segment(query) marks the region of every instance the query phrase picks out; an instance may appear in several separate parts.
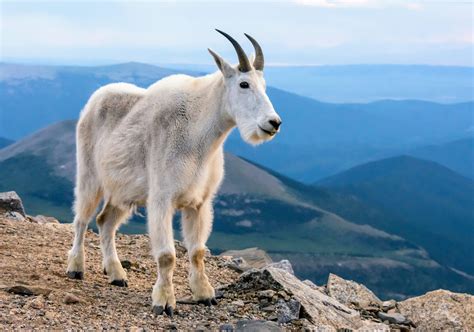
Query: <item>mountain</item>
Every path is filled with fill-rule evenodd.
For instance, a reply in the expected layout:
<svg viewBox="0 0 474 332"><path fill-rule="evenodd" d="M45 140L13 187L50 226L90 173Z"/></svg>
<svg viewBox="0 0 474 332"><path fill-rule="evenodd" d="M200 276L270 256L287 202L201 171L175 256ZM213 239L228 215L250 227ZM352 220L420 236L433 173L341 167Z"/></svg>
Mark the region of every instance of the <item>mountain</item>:
<svg viewBox="0 0 474 332"><path fill-rule="evenodd" d="M434 161L474 180L474 137L471 137L442 144L432 145L418 148L407 152L409 155L423 159Z"/></svg>
<svg viewBox="0 0 474 332"><path fill-rule="evenodd" d="M1 149L13 143L13 141L2 137L0 137L0 149Z"/></svg>
<svg viewBox="0 0 474 332"><path fill-rule="evenodd" d="M359 225L326 210L315 203L318 199L338 203L347 199L329 191L312 188L248 161L226 153L226 177L215 203L215 217L213 233L207 245L215 252L257 246L266 250L275 258L287 258L291 260L298 275L320 283L331 272L336 272L346 277L365 282L382 296L399 298L441 287L461 291L474 291L474 284L472 280L445 267L430 258L430 254L416 243L368 225ZM33 214L52 214L63 221L70 221L72 217L70 207L73 199L74 159L75 144L74 139L75 121L64 121L43 129L0 151L0 191L15 190L20 194L28 211ZM127 224L119 230L126 233L146 233L146 224L143 218L135 217ZM175 228L178 237L179 222L175 220Z"/></svg>
<svg viewBox="0 0 474 332"><path fill-rule="evenodd" d="M428 145L437 144L472 136L474 125L473 121L474 103L470 102L445 105L436 103L411 100L392 101L388 100L364 104L337 104L325 103L278 89L269 86L268 94L283 121L281 133L270 143L254 148L243 143L236 131L232 134L226 145L228 151L269 167L296 179L310 183L362 163L378 159ZM197 75L196 71L174 70L138 63L129 63L110 66L84 67L15 65L3 63L0 67L0 120L0 136L16 139L21 138L45 126L67 119L76 119L91 93L100 86L109 82L124 81L134 83L144 87L165 76L179 72Z"/></svg>
<svg viewBox="0 0 474 332"><path fill-rule="evenodd" d="M387 218L362 218L352 215L351 211L333 210L346 218L361 223L368 223L372 226L403 237L426 248L436 260L456 269L472 274L474 273L474 262L472 255L474 248L474 181L455 172L437 163L423 160L408 156L400 156L363 164L331 177L319 181L317 185L337 191L346 195L353 195L366 204L374 207L391 217Z"/></svg>
<svg viewBox="0 0 474 332"><path fill-rule="evenodd" d="M365 103L383 99L405 100L410 99L424 100L445 103L455 103L473 100L473 83L474 67L448 66L416 65L363 64L358 65L270 66L265 66L265 73L267 84L293 93L310 97L322 101L336 103L350 103L354 102ZM215 67L211 65L178 65L167 64L162 66L167 67L205 72L213 71Z"/></svg>
<svg viewBox="0 0 474 332"><path fill-rule="evenodd" d="M271 142L256 149L242 144L236 132L229 139L226 146L229 151L274 169L284 174L305 182L312 182L365 162L378 159L423 146L450 141L472 135L474 128L473 118L474 114L474 102L447 105L420 101L380 101L367 104L330 104L317 101L269 87L266 91L283 120L281 133Z"/></svg>
<svg viewBox="0 0 474 332"><path fill-rule="evenodd" d="M76 119L79 113L92 93L101 86L113 82L131 82L146 87L162 78L179 72L173 70L140 63L131 62L117 65L91 67L69 66L45 66L23 65L0 63L0 102L3 106L0 110L0 135L10 138L17 139L29 134L45 126L67 119ZM185 72L189 74L196 74L191 72Z"/></svg>
<svg viewBox="0 0 474 332"><path fill-rule="evenodd" d="M269 84L288 91L320 100L339 103L356 102L370 102L385 99L405 100L410 99L426 100L444 103L452 103L472 101L474 85L473 81L474 73L474 67L442 66L416 65L343 65L339 66L316 66L274 67L267 71L267 79Z"/></svg>

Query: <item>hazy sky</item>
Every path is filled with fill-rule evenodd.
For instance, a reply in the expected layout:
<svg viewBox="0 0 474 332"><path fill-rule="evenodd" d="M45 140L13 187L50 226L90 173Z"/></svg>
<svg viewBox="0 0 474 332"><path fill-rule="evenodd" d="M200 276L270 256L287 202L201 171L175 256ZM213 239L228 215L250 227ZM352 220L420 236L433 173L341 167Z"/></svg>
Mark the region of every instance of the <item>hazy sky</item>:
<svg viewBox="0 0 474 332"><path fill-rule="evenodd" d="M260 2L234 1L117 1L9 1L1 0L1 57L3 61L33 61L65 63L95 63L130 61L140 61L152 63L212 63L206 48L210 47L235 62L235 55L230 44L212 29L219 28L233 35L250 53L251 45L243 35L243 31L253 35L263 46L268 64L340 64L373 63L473 65L473 1L452 1L428 0L424 1L378 0L308 0Z"/></svg>

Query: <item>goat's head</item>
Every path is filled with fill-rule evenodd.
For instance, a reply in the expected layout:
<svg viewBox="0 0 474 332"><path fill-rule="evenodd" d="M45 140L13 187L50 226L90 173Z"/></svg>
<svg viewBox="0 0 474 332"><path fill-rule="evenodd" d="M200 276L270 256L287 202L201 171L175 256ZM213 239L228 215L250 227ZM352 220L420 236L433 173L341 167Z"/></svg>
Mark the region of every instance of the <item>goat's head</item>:
<svg viewBox="0 0 474 332"><path fill-rule="evenodd" d="M238 65L232 66L226 62L223 58L210 49L209 50L224 78L225 91L224 94L224 101L229 114L235 122L244 140L249 143L255 145L263 142L272 139L279 130L281 121L266 93L266 84L263 76L264 60L262 49L255 39L250 36L245 34L255 48L255 57L251 63L247 57L244 51L237 41L223 31L216 30L226 37L233 45L237 53L239 61Z"/></svg>

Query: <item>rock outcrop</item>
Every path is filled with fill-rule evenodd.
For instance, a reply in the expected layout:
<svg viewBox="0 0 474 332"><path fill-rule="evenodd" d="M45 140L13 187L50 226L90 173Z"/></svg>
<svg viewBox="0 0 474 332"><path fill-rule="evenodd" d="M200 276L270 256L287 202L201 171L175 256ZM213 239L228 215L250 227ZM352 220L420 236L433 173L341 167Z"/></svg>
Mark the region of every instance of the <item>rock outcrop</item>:
<svg viewBox="0 0 474 332"><path fill-rule="evenodd" d="M258 269L247 264L247 270L242 273L228 265L239 257L207 255L206 266L211 283L216 287L219 303L216 307L206 307L192 302L188 285L188 261L186 250L179 242L175 242L177 258L174 280L178 306L174 318L152 315L150 303L150 292L156 277L156 265L150 254L148 237L144 235L117 235L117 247L129 279L129 288L118 288L110 285L101 270L101 258L98 235L90 231L86 235L87 270L83 281L69 280L65 275L67 253L73 237L71 224L59 224L56 219L42 216L30 217L25 214L21 222L7 209L0 216L0 325L4 329L50 329L87 330L108 329L133 330L139 328L155 330L160 329L234 331L271 331L294 330L344 331L437 330L474 330L474 296L439 290L398 303L394 300L382 301L365 286L331 274L326 285L319 286L308 280L300 281L292 272L289 262L274 263L265 258Z"/></svg>
<svg viewBox="0 0 474 332"><path fill-rule="evenodd" d="M474 331L474 296L466 294L455 293L445 290L438 290L429 292L424 295L408 299L397 304L399 305L400 311L404 316L409 317L418 328L423 331L438 331L442 330L459 331Z"/></svg>
<svg viewBox="0 0 474 332"><path fill-rule="evenodd" d="M9 217L13 219L22 220L26 219L26 215L21 198L13 191L9 191L11 192L6 192L0 193L0 215L4 215L5 217Z"/></svg>

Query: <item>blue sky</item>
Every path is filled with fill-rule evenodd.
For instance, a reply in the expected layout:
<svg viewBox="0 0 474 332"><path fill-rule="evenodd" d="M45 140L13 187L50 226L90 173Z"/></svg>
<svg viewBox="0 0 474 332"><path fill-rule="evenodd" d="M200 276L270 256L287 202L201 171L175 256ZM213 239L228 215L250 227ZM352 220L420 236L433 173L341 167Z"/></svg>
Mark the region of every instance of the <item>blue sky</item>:
<svg viewBox="0 0 474 332"><path fill-rule="evenodd" d="M276 65L344 64L372 63L473 65L473 1L334 0L263 1L259 2L205 1L92 1L1 1L1 57L3 61L31 61L54 63L99 63L133 61L153 63L212 63L206 48L210 47L235 62L235 56L229 43L212 29L219 28L234 35L250 53L251 47L244 37L243 31L253 35L263 46L268 63Z"/></svg>

